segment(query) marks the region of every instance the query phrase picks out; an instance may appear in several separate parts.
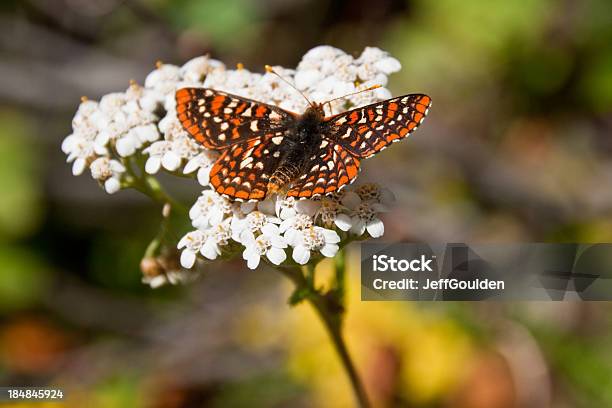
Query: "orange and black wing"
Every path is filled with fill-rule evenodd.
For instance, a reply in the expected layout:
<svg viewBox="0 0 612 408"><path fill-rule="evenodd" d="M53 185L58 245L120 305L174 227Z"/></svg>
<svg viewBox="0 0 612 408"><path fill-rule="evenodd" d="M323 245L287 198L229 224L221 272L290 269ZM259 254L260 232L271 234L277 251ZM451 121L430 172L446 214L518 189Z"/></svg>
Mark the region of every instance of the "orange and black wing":
<svg viewBox="0 0 612 408"><path fill-rule="evenodd" d="M359 160L340 145L323 140L321 147L315 155L310 158L309 165L306 171L293 183L291 188L287 193L288 196L300 198L314 198L326 194L332 193L337 191L345 185L349 184L357 177L359 170Z"/></svg>
<svg viewBox="0 0 612 408"><path fill-rule="evenodd" d="M267 185L271 175L278 166L281 159L281 146L284 136L284 132L280 131L242 142L236 143L224 150L219 158L212 168L210 174L210 182L216 192L238 201L254 201L263 200L267 193Z"/></svg>
<svg viewBox="0 0 612 408"><path fill-rule="evenodd" d="M408 136L422 123L431 105L431 97L421 94L409 94L351 110L331 117L326 118L326 137L330 142L339 144L355 157L362 159L368 158L382 150L391 144Z"/></svg>
<svg viewBox="0 0 612 408"><path fill-rule="evenodd" d="M296 115L277 107L224 92L205 88L183 88L178 90L175 95L177 116L185 130L206 148L217 150L223 150L235 144L269 134L285 130L295 119Z"/></svg>
<svg viewBox="0 0 612 408"><path fill-rule="evenodd" d="M394 142L403 139L416 129L423 120L431 104L431 100L428 96L420 94L412 94L391 99L348 111L325 119L323 126L324 137L319 150L309 161L308 169L293 184L287 195L302 198L310 198L337 191L354 180L358 175L360 160L370 157Z"/></svg>

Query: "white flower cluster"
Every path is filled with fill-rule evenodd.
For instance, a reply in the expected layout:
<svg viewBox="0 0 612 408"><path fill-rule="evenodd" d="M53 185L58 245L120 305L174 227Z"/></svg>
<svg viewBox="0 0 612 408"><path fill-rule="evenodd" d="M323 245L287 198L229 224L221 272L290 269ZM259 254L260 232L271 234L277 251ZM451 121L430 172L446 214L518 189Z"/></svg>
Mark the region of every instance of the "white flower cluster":
<svg viewBox="0 0 612 408"><path fill-rule="evenodd" d="M121 160L132 155L145 145L159 139L160 135L157 125L159 119L155 112L157 108L152 92L132 82L125 93L113 93L103 96L99 102L83 99L72 122L73 133L66 137L62 144L62 150L68 155L67 162L73 162L72 171L74 175L82 174L88 166L93 178L104 184L107 193L114 193L120 188L121 177L125 172L125 167L117 159Z"/></svg>
<svg viewBox="0 0 612 408"><path fill-rule="evenodd" d="M111 194L131 184L127 181L139 176L131 172L139 165L145 174L153 175L163 170L176 174L193 175L205 189L189 213L195 230L182 237L179 245L182 267L192 268L198 254L207 259L213 259L236 250L241 250L249 268L256 268L262 256L275 265L286 262L288 250L296 264L306 264L312 256L334 256L343 238L368 234L373 237L381 236L385 227L377 217L391 198L389 192L372 184L348 188L332 197L325 197L319 201L276 198L258 203L233 203L209 190L209 172L218 156L217 152L207 150L192 139L177 119L175 108L175 91L184 87L204 87L228 92L274 105L300 114L309 105L302 95L274 74L250 72L240 64L236 69L227 69L224 64L207 56L200 56L180 66L158 63L156 69L147 76L143 87L133 82L125 92L104 95L99 102L83 99L72 122L72 133L63 141L62 148L75 176L81 174L88 168L95 179ZM326 105L329 114L339 113L351 107L361 106L390 98L391 94L386 88L387 76L401 68L400 63L387 53L377 48L368 47L356 58L334 47L320 46L307 51L295 70L274 66L274 71L291 83L313 102L325 102L378 84L380 88L338 99Z"/></svg>
<svg viewBox="0 0 612 408"><path fill-rule="evenodd" d="M296 200L292 197L267 199L260 202L233 203L211 190L204 190L189 212L192 224L196 229L188 233L180 240L178 247L181 251L180 262L184 268L192 268L198 255L209 260L240 250L249 268L254 269L259 265L262 257L274 265L279 265L287 260L289 251L293 262L302 265L308 263L313 256L334 257L342 241L359 237L366 233L375 238L383 236L384 226L377 214L385 212L394 199L392 192L373 183L358 186L350 186L330 197L325 197L320 200Z"/></svg>

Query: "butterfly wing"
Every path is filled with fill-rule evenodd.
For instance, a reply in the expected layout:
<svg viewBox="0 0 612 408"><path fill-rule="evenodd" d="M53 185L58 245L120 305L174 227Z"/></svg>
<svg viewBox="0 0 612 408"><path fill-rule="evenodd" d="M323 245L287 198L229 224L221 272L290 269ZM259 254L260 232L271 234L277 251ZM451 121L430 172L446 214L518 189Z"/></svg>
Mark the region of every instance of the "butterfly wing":
<svg viewBox="0 0 612 408"><path fill-rule="evenodd" d="M359 159L351 154L339 144L335 144L324 141L321 148L317 154L311 157L309 166L306 172L293 183L291 188L287 193L288 196L300 198L312 198L337 191L345 185L349 184L357 177L359 170Z"/></svg>
<svg viewBox="0 0 612 408"><path fill-rule="evenodd" d="M286 129L288 124L295 120L294 114L277 107L224 92L205 88L183 88L178 90L175 95L177 116L185 130L206 148L217 150L223 150L234 144Z"/></svg>
<svg viewBox="0 0 612 408"><path fill-rule="evenodd" d="M431 104L431 97L421 94L409 94L355 109L333 116L325 119L327 139L332 143L338 143L351 154L360 159L368 158L382 150L392 143L400 140L406 137L416 129L424 119Z"/></svg>
<svg viewBox="0 0 612 408"><path fill-rule="evenodd" d="M279 131L264 135L260 137L236 143L224 150L219 158L212 168L210 174L210 182L216 192L237 201L252 201L263 200L267 193L267 184L270 177L279 164L281 153L281 143L285 132Z"/></svg>
<svg viewBox="0 0 612 408"><path fill-rule="evenodd" d="M394 142L402 139L414 131L423 120L431 104L431 100L428 96L420 94L410 94L348 111L325 119L324 126L325 138L318 153L311 157L309 168L292 186L286 195L301 198L310 198L337 191L354 180L358 175L360 160L370 157Z"/></svg>

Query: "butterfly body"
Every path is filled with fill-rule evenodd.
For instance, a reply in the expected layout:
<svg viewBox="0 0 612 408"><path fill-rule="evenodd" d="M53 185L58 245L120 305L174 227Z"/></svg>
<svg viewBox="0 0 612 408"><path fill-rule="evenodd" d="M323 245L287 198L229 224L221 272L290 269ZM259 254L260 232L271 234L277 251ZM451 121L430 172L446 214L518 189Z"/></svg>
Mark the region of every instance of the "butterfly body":
<svg viewBox="0 0 612 408"><path fill-rule="evenodd" d="M312 161L316 160L316 154L320 146L324 139L324 115L322 105L314 105L308 107L306 111L291 124L283 141L283 146L281 146L280 160L278 166L271 176L268 185L268 194L279 192L289 187L291 183L307 170Z"/></svg>
<svg viewBox="0 0 612 408"><path fill-rule="evenodd" d="M322 104L312 104L301 115L267 104L220 91L203 88L183 88L176 92L177 116L185 130L203 146L222 153L210 171L210 183L218 193L239 201L257 201L280 192L295 198L313 198L337 191L357 178L361 160L368 158L412 133L423 120L432 102L428 95L418 94L406 95L358 108L325 118Z"/></svg>

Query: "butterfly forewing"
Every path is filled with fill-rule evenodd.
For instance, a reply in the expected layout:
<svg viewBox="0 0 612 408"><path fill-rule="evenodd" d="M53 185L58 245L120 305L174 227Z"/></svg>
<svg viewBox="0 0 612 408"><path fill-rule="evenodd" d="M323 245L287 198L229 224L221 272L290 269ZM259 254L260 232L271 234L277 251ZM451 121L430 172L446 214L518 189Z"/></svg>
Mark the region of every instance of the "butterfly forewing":
<svg viewBox="0 0 612 408"><path fill-rule="evenodd" d="M389 145L406 137L416 129L425 117L431 104L431 98L422 94L410 94L355 109L327 118L327 136L331 142L340 144L354 156L364 159L372 156Z"/></svg>
<svg viewBox="0 0 612 408"><path fill-rule="evenodd" d="M176 106L177 116L185 130L199 142L209 149L223 149L234 144L285 129L288 122L295 120L294 115L277 107L220 91L203 88L181 88L176 93Z"/></svg>

